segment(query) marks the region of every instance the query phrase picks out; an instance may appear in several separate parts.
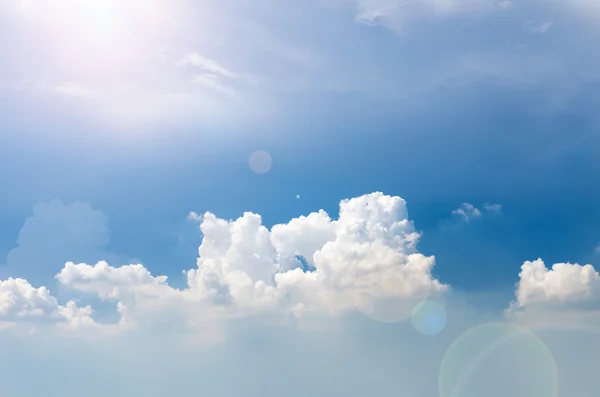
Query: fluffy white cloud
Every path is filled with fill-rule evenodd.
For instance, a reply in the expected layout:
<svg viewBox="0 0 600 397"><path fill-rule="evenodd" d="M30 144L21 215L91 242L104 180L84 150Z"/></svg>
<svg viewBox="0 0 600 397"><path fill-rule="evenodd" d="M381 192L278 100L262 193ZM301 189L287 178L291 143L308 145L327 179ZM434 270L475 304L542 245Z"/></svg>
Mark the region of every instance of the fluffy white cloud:
<svg viewBox="0 0 600 397"><path fill-rule="evenodd" d="M368 307L374 316L406 316L406 310L390 309L393 313L376 313L379 309L371 307L379 300L399 300L414 305L431 294L442 293L448 289L430 274L434 264L433 257L426 257L416 251L416 245L420 236L407 218L406 204L401 198L386 196L380 192L340 202L340 218L334 221L323 211L294 219L286 224L274 226L271 231L264 227L259 216L249 213L234 221L224 221L209 213L205 214L201 226L204 238L199 250L198 269L188 272L189 285L216 299L235 302L238 306L283 305L292 310L309 310L346 311L357 305ZM305 271L300 268L302 261L315 270Z"/></svg>
<svg viewBox="0 0 600 397"><path fill-rule="evenodd" d="M449 290L431 275L435 259L421 254L415 249L420 236L409 219L404 199L373 193L340 202L339 219L333 220L322 210L267 229L257 214L247 213L235 220L222 220L209 212L198 218L203 237L196 269L187 271L188 287L180 290L169 286L165 276L153 276L142 264L113 267L104 262L93 265L68 262L56 277L61 286L75 292L95 295L102 300L115 303L121 320L111 328L119 327L130 329L141 327L196 332L218 325L219 318L267 312L300 315L307 312L320 313L344 313L357 308L377 320L395 322L409 317L415 305L431 295L437 296ZM36 291L45 298L32 300L25 306L29 312L48 312L48 301L53 311L64 312L45 288L35 290L25 280L9 282L27 286L27 291ZM72 317L82 316L73 313L76 308L68 305ZM20 295L34 296L29 292Z"/></svg>
<svg viewBox="0 0 600 397"><path fill-rule="evenodd" d="M0 322L5 326L10 328L20 323L57 323L62 326L74 327L92 325L94 321L91 319L92 311L91 307L87 306L82 308L77 306L75 302L70 301L64 306L59 305L57 300L46 287L35 288L27 280L9 278L8 280L0 281Z"/></svg>
<svg viewBox="0 0 600 397"><path fill-rule="evenodd" d="M267 229L258 214L246 213L236 220L223 220L210 213L189 217L199 222L203 237L196 268L187 272L189 285L182 289L172 288L165 276L154 276L143 265L110 266L105 261L93 265L68 262L56 277L62 287L83 297L90 294L115 305L120 318L114 325L95 322L93 308L70 301L62 306L46 287L36 288L22 278L0 281L0 329L18 331L0 333L4 360L0 361L3 396L59 395L63 396L132 394L193 396L199 393L226 397L260 393L272 397L287 387L289 396L325 393L333 395L398 394L405 396L464 393L476 395L528 397L532 392L541 397L565 394L584 397L597 388L593 378L569 369L576 352L578 369L585 369L597 359L598 340L587 338L583 328L566 333L556 329L527 329L516 324L496 323L472 326L500 318L465 306L459 295L448 296L443 304L421 304L411 322L382 325L360 316L329 316L358 309L372 317L386 321L395 320L413 310L416 302L449 290L431 275L434 260L417 252L418 233L409 219L403 199L376 193L341 201L339 217L335 220L322 210ZM548 297L560 301L584 302L595 299L598 288L598 274L591 267L557 264L550 271L539 261L524 264L517 296L524 306L535 305ZM201 373L204 381L189 387L189 379ZM484 351L487 365L477 365ZM37 382L22 382L34 373ZM62 335L86 337L84 341ZM507 368L499 378L497 368ZM227 343L214 343L226 336ZM209 342L200 346L190 342ZM104 374L100 383L96 374Z"/></svg>
<svg viewBox="0 0 600 397"><path fill-rule="evenodd" d="M565 263L556 263L549 270L541 259L533 261L527 261L522 265L517 286L515 307L520 308L533 307L596 308L600 301L600 275L592 265L584 265Z"/></svg>
<svg viewBox="0 0 600 397"><path fill-rule="evenodd" d="M141 330L153 332L172 332L191 333L213 329L218 325L216 316L220 308L212 306L196 291L191 289L179 290L168 285L166 276L152 276L149 271L140 264L117 267L110 266L105 262L100 262L95 265L76 264L69 262L56 277L63 286L80 293L97 295L101 300L115 303L120 318L117 324L99 327L100 331L111 330ZM209 337L215 336L213 331Z"/></svg>

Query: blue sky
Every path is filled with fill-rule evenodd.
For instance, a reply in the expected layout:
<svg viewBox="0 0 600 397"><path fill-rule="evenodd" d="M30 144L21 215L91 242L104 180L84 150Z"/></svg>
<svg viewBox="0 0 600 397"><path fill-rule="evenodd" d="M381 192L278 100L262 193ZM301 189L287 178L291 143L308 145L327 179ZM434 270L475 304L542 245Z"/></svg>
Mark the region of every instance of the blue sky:
<svg viewBox="0 0 600 397"><path fill-rule="evenodd" d="M269 0L186 1L0 0L0 225L0 324L6 324L0 343L6 350L7 396L33 395L44 389L51 396L121 393L189 394L203 392L218 396L268 394L287 387L299 394L326 390L328 394L462 397L480 393L552 396L552 384L543 391L526 382L549 373L547 348L556 362L559 396L590 397L597 383L586 375L598 349L600 286L600 237L598 103L600 58L594 50L599 34L600 5L584 0L562 4L538 0L313 0L282 5ZM482 343L493 345L496 335L518 330L525 347L485 365L474 351L481 347L458 337L479 323ZM443 303L447 324L430 338L413 331L441 324L437 306L423 306L434 314L410 317L414 305L425 300ZM444 388L444 354L467 372L472 359L482 376L453 373L449 382L467 382L453 394ZM513 368L516 391L494 377L498 365L513 365L516 359L534 365ZM250 158L259 149L271 157L267 172L254 173ZM301 254L316 271L297 274L293 256ZM65 391L63 379L76 362L80 372ZM204 372L199 389L181 383ZM22 385L32 362L37 381ZM93 375L104 372L110 381L97 385ZM164 370L160 357L169 357L173 370ZM348 373L362 373L366 379L348 379ZM570 357L581 363L575 368L565 364ZM56 364L50 370L40 356ZM29 345L23 354L14 346Z"/></svg>

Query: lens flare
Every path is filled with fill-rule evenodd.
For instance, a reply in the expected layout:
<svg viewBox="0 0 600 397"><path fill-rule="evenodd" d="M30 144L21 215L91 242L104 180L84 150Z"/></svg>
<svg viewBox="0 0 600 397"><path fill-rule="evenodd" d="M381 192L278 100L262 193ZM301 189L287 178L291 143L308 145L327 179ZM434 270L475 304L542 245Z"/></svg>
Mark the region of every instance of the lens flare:
<svg viewBox="0 0 600 397"><path fill-rule="evenodd" d="M558 389L557 367L553 355L543 341L528 329L507 323L492 323L474 327L459 337L448 349L442 361L438 382L440 397L476 397L488 395L499 395L515 397L556 397Z"/></svg>
<svg viewBox="0 0 600 397"><path fill-rule="evenodd" d="M418 304L413 310L411 321L413 328L419 333L426 336L433 336L437 335L445 328L447 321L447 317L446 310L443 305L436 301L428 300Z"/></svg>
<svg viewBox="0 0 600 397"><path fill-rule="evenodd" d="M251 154L248 161L250 169L254 172L258 174L263 174L268 172L271 168L272 164L272 160L271 156L267 151L263 150L257 150Z"/></svg>

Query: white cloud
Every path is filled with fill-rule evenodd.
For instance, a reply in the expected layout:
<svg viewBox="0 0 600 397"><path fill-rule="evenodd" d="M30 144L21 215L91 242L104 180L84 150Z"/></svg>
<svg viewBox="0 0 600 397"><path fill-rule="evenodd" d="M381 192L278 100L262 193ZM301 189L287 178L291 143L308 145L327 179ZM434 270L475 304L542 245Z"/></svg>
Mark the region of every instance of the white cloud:
<svg viewBox="0 0 600 397"><path fill-rule="evenodd" d="M405 316L406 312L380 313L374 301L385 300L408 301L412 306L429 295L445 292L447 288L432 277L433 258L421 255L415 250L419 235L407 217L405 202L400 198L374 193L341 202L339 219L333 222L324 211L295 219L284 225L275 225L271 232L262 225L259 215L248 213L234 221L221 220L209 213L205 214L201 227L204 237L198 261L198 269L188 272L189 284L218 300L231 300L241 306L263 306L282 305L291 310L323 310L337 312L350 310L357 304L374 316ZM300 255L315 271L305 272L298 268Z"/></svg>
<svg viewBox="0 0 600 397"><path fill-rule="evenodd" d="M433 277L434 258L417 253L416 245L420 236L407 216L406 203L400 198L374 193L340 202L340 218L334 221L323 211L293 219L289 223L276 225L270 230L263 226L259 214L247 213L233 221L223 220L208 212L201 217L202 244L199 249L198 268L187 272L188 287L181 290L170 287L165 276L153 276L143 265L110 266L104 261L95 265L67 263L56 277L62 287L74 292L93 295L116 304L121 319L116 326L124 329L145 328L165 328L193 333L216 327L220 318L258 313L277 313L298 316L308 313L343 313L357 309L380 321L394 322L407 318L416 304L430 296L440 296L449 289Z"/></svg>
<svg viewBox="0 0 600 397"><path fill-rule="evenodd" d="M5 325L15 326L21 323L57 323L62 326L64 325L76 327L80 325L89 325L93 324L93 320L91 319L92 309L88 306L81 308L76 305L73 301L68 302L65 306L60 306L55 298L46 287L35 288L27 280L10 278L4 281L0 281L0 321Z"/></svg>
<svg viewBox="0 0 600 397"><path fill-rule="evenodd" d="M100 262L95 265L67 263L63 269L56 277L62 286L76 292L98 296L101 300L115 303L119 317L118 323L108 329L113 330L118 329L122 331L141 330L145 332L156 332L203 333L202 337L206 338L206 329L215 327L219 324L215 314L221 311L219 307L213 307L205 301L203 296L194 290L179 290L168 286L166 276L154 276L141 264L116 267L109 266L106 262ZM210 338L214 338L214 333L210 333ZM102 332L106 327L99 328Z"/></svg>
<svg viewBox="0 0 600 397"><path fill-rule="evenodd" d="M457 209L452 211L453 214L462 217L467 222L474 218L478 218L482 215L481 210L480 210L473 205L469 203L464 203Z"/></svg>
<svg viewBox="0 0 600 397"><path fill-rule="evenodd" d="M176 64L177 66L190 68L194 69L192 79L192 83L208 88L232 98L238 97L239 93L236 87L242 86L251 86L256 84L256 80L247 76L242 76L229 70L213 59L203 56L196 52L190 52L183 56ZM237 85L232 84L236 81L238 81Z"/></svg>
<svg viewBox="0 0 600 397"><path fill-rule="evenodd" d="M237 92L232 88L224 84L220 83L217 75L205 74L198 74L193 77L192 82L199 85L221 93L231 97L237 96Z"/></svg>
<svg viewBox="0 0 600 397"><path fill-rule="evenodd" d="M449 290L432 276L433 259L417 252L419 236L409 218L403 199L375 193L341 201L338 220L321 210L266 229L258 214L247 213L235 220L220 219L211 213L190 215L201 223L203 238L196 269L188 271L188 287L181 289L170 287L165 276L154 276L142 265L111 266L102 261L95 265L67 263L57 276L60 286L83 298L90 294L115 304L120 320L112 325L98 322L91 307L70 301L63 305L44 287L36 288L22 278L0 281L0 341L4 359L0 363L3 396L36 396L43 392L51 396L158 395L194 396L200 394L227 397L251 394L275 396L285 389L289 396L320 394L354 396L370 394L411 396L428 395L450 396L456 384L466 394L526 397L532 392L541 397L564 394L577 397L589 395L596 387L593 378L569 369L575 353L578 368L584 370L597 359L598 340L583 336L579 329L565 334L554 329L529 329L516 324L496 323L472 327L483 322L499 321L501 313L491 314L465 305L458 294L442 296L444 305L424 305L433 311L423 314L419 326L406 322L382 325L351 313L356 307L372 318L390 320L382 311L369 312L375 302L394 300L413 306L428 296L432 298ZM538 304L544 297L578 303L591 300L587 291L598 290L598 274L589 268L566 265L549 271L540 263L525 263L517 296L527 306ZM449 321L441 333L431 332L442 315ZM477 366L482 349L486 350L486 366ZM189 379L201 373L203 381L190 386ZM33 375L37 382L22 382ZM497 368L505 369L499 378Z"/></svg>
<svg viewBox="0 0 600 397"><path fill-rule="evenodd" d="M458 209L452 211L452 214L458 216L462 218L467 222L474 219L479 218L483 215L484 212L493 213L500 213L502 210L502 204L495 204L483 203L483 211L476 207L472 204L464 202Z"/></svg>
<svg viewBox="0 0 600 397"><path fill-rule="evenodd" d="M203 56L195 52L191 52L183 56L181 60L176 64L183 66L191 66L202 70L210 74L232 79L236 79L240 77L239 75L227 69L220 64L216 61L212 59Z"/></svg>
<svg viewBox="0 0 600 397"><path fill-rule="evenodd" d="M13 317L26 319L45 316L54 317L58 316L58 304L56 300L45 287L35 288L30 285L26 280L9 278L8 280L0 282L0 315L4 319Z"/></svg>
<svg viewBox="0 0 600 397"><path fill-rule="evenodd" d="M373 26L381 24L396 29L400 29L406 24L418 20L425 20L463 15L470 15L483 12L487 12L506 9L510 3L505 1L489 0L429 0L417 1L395 0L357 0L357 5L358 9L355 17L357 22Z"/></svg>
<svg viewBox="0 0 600 397"><path fill-rule="evenodd" d="M191 211L188 215L187 219L189 220L196 221L202 221L202 215L200 215L193 211Z"/></svg>
<svg viewBox="0 0 600 397"><path fill-rule="evenodd" d="M502 211L502 205L500 204L495 204L485 203L484 202L483 207L485 211L498 213Z"/></svg>
<svg viewBox="0 0 600 397"><path fill-rule="evenodd" d="M533 20L530 20L525 22L524 26L527 31L534 34L543 34L548 32L553 25L554 21L549 21L541 22Z"/></svg>
<svg viewBox="0 0 600 397"><path fill-rule="evenodd" d="M522 265L517 286L515 308L539 307L586 308L593 307L597 309L600 302L600 275L592 265L584 265L565 263L555 263L549 270L541 259L533 261L527 261Z"/></svg>

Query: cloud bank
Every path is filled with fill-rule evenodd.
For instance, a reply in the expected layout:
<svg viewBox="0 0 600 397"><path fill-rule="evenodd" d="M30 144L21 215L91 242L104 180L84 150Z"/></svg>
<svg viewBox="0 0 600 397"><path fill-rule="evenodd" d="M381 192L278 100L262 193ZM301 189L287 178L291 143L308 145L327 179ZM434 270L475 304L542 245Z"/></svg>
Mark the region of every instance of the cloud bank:
<svg viewBox="0 0 600 397"><path fill-rule="evenodd" d="M451 287L434 276L435 258L418 252L417 245L421 236L409 219L406 203L403 199L378 192L340 201L338 218L333 220L323 209L268 228L263 225L260 215L248 212L234 220L221 219L209 212L191 217L198 222L202 237L196 268L184 271L188 284L182 289L171 287L166 276L154 275L141 264L114 266L105 261L86 263L67 262L55 277L59 288L69 292L73 298L61 305L46 286L34 286L28 279L11 277L1 282L0 319L6 328L48 322L69 329L104 332L142 330L217 335L221 324L232 319L266 315L283 322L309 316L341 316L358 311L375 321L393 323L411 318L416 306L427 300L445 301L451 294ZM539 259L522 265L510 310L515 313L538 308L558 310L595 309L600 298L600 276L592 265L560 263L549 268ZM43 248L44 235L62 239L63 245L50 243L56 249L90 248L96 256L108 242L107 221L103 214L83 202L67 206L55 201L38 205L20 234L18 247L9 253L9 265L16 257L42 258L53 252ZM92 305L77 303L91 298L110 303L119 319L108 323L96 319ZM466 202L454 213L468 220L482 215L482 211ZM499 212L500 205L483 204L484 212ZM86 222L73 223L73 213Z"/></svg>
<svg viewBox="0 0 600 397"><path fill-rule="evenodd" d="M248 395L262 391L263 395L273 396L286 386L293 397L318 392L357 396L368 392L390 395L478 395L527 397L531 395L553 397L558 390L577 397L587 396L595 382L563 367L576 351L580 360L576 366L583 372L600 346L588 337L598 330L593 322L600 289L599 275L591 265L556 264L548 270L542 261L524 262L515 291L515 300L506 313L491 313L465 303L460 294L434 276L434 258L418 252L417 244L421 236L409 219L405 200L397 197L374 193L341 201L338 219L333 219L323 210L266 228L257 214L247 213L234 220L221 219L209 212L193 215L203 235L196 268L186 271L187 287L180 289L169 286L167 277L154 275L142 265L112 266L103 261L93 264L67 262L56 277L59 287L77 296L63 304L45 287L36 287L26 280L11 278L0 282L0 341L13 365L2 362L6 396L31 396L43 390L66 396L140 393L159 396L174 392L181 396L209 393L220 396ZM104 308L82 303L88 295L108 304L119 316L113 321L100 320L95 314ZM571 313L579 325L565 334L559 322ZM20 385L26 367L38 375L37 385ZM192 387L184 380L199 376L202 384ZM58 365L42 366L41 352ZM101 372L107 381L93 380ZM65 382L76 373L79 381ZM504 376L498 377L498 368L505 368ZM542 312L546 322L536 321Z"/></svg>
<svg viewBox="0 0 600 397"><path fill-rule="evenodd" d="M409 219L404 199L373 193L342 201L338 220L333 220L322 210L267 229L257 214L247 213L235 220L223 220L208 212L201 216L200 229L203 235L196 268L187 272L187 288L177 289L168 285L166 276L154 276L140 264L114 267L103 261L93 264L67 262L56 277L61 287L79 293L92 295L115 304L120 317L117 324L94 323L98 329L167 327L171 330L193 332L206 328L208 323L219 319L270 312L298 317L307 314L341 314L357 309L380 321L395 322L409 318L415 305L429 297L440 298L450 289L432 275L435 258L424 256L416 250L420 235ZM29 322L33 312L37 317L90 325L91 307L80 308L73 302L61 307L45 288L36 289L23 279L9 279L5 286L12 291L3 304L7 317L3 320ZM9 317L14 310L18 314Z"/></svg>

